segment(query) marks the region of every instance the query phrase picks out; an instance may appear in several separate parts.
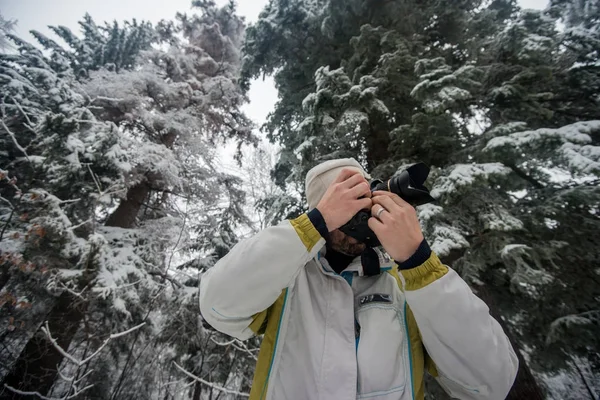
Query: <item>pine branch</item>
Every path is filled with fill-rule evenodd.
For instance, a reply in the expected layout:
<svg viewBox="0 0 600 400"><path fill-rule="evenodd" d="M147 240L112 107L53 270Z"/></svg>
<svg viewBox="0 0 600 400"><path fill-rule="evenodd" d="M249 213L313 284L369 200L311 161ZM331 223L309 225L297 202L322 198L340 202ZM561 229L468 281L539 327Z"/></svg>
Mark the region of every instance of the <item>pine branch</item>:
<svg viewBox="0 0 600 400"><path fill-rule="evenodd" d="M542 189L546 187L540 182L526 173L526 172L522 170L514 164L510 163L505 163L504 165L511 169L516 175L530 183L537 189Z"/></svg>

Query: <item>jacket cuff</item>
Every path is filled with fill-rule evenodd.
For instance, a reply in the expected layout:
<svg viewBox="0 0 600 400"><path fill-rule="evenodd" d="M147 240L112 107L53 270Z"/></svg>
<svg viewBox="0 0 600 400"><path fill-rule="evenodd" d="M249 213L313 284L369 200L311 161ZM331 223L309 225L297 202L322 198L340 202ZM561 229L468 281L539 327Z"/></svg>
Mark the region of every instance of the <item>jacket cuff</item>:
<svg viewBox="0 0 600 400"><path fill-rule="evenodd" d="M415 268L425 263L430 257L432 252L426 240L424 238L416 251L410 258L403 262L395 261L398 265L398 269L405 270Z"/></svg>
<svg viewBox="0 0 600 400"><path fill-rule="evenodd" d="M329 237L329 231L325 221L322 215L319 210L315 208L309 212L307 214L310 220L319 233L326 241Z"/></svg>
<svg viewBox="0 0 600 400"><path fill-rule="evenodd" d="M317 243L318 243L321 238L321 234L317 230L311 221L306 213L299 217L290 221L291 224L307 249L310 252Z"/></svg>
<svg viewBox="0 0 600 400"><path fill-rule="evenodd" d="M400 270L405 280L405 290L409 291L421 289L444 276L448 271L448 267L442 264L438 257L435 253L431 252L430 257L422 264L416 268Z"/></svg>

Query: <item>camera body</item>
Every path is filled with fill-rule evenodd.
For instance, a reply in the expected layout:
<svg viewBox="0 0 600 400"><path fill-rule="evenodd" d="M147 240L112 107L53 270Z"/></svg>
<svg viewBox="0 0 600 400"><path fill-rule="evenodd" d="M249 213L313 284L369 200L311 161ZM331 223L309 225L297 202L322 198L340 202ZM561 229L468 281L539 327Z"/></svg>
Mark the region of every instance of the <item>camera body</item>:
<svg viewBox="0 0 600 400"><path fill-rule="evenodd" d="M378 191L388 191L396 194L404 200L415 207L424 204L429 203L435 200L430 194L424 183L429 174L430 169L425 163L418 163L408 168L387 181L373 180L370 185L371 192ZM368 225L368 221L371 216L370 210L361 210L347 223L340 228L343 233L365 244L370 248L377 247L381 245L377 237Z"/></svg>

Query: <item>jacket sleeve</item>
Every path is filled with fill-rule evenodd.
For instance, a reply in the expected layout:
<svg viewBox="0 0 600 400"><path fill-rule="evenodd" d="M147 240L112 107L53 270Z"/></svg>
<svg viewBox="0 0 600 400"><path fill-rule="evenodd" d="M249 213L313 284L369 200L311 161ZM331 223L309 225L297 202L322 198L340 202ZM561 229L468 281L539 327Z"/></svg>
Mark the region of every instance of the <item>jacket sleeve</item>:
<svg viewBox="0 0 600 400"><path fill-rule="evenodd" d="M506 335L499 324L489 313L489 309L483 301L477 297L455 271L441 263L434 252L422 265L415 268L401 271L405 284L406 299L415 317L425 348L436 366L429 371L437 371L437 380L451 397L462 399L505 399L516 377L518 366L518 359Z"/></svg>
<svg viewBox="0 0 600 400"><path fill-rule="evenodd" d="M239 243L224 257L203 275L200 280L200 310L204 319L217 330L242 340L248 339L254 334L259 333L267 318L267 310L293 281L305 264L315 256L325 242L306 214L292 220L286 220L276 226L270 227L250 238Z"/></svg>

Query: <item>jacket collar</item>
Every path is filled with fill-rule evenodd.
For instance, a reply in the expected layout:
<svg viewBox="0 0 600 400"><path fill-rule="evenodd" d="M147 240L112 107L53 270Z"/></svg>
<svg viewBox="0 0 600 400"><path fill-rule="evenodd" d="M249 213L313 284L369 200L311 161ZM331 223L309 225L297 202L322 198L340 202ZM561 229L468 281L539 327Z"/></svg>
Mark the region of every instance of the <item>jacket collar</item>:
<svg viewBox="0 0 600 400"><path fill-rule="evenodd" d="M332 275L338 275L331 267L325 257L326 253L326 248L324 245L317 255L317 261L321 268L324 273ZM357 256L342 272L357 272L359 276L362 276L362 270L361 257Z"/></svg>

